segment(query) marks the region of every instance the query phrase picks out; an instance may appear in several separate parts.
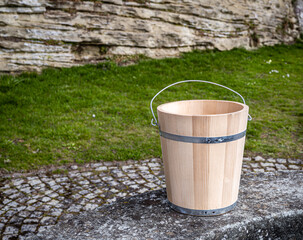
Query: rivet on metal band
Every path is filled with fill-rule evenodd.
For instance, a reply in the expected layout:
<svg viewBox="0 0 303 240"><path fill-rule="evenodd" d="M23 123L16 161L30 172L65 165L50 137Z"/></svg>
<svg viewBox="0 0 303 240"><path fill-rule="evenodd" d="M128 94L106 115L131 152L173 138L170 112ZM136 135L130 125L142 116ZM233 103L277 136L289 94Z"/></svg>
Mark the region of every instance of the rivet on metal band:
<svg viewBox="0 0 303 240"><path fill-rule="evenodd" d="M239 139L245 136L246 134L246 130L240 133L233 135L218 137L201 137L187 136L177 135L169 133L164 132L159 129L160 135L161 137L172 140L176 141L192 143L211 144L229 142L234 141Z"/></svg>
<svg viewBox="0 0 303 240"><path fill-rule="evenodd" d="M220 215L230 211L236 207L237 201L231 205L228 206L224 208L215 209L207 210L200 210L184 208L176 205L168 201L169 206L174 210L183 214L185 214L197 216L211 216Z"/></svg>

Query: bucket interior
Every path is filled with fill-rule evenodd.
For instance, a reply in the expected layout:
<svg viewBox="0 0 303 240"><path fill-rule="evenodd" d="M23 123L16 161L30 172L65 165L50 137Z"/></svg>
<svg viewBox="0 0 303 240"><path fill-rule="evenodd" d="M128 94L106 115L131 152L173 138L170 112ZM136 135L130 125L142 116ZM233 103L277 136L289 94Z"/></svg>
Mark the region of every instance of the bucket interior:
<svg viewBox="0 0 303 240"><path fill-rule="evenodd" d="M162 112L174 114L179 115L187 115L191 116L200 115L215 115L232 113L240 111L244 109L244 105L240 103L228 101L210 100L189 100L185 101L180 101L167 103L162 105L158 106L158 110Z"/></svg>

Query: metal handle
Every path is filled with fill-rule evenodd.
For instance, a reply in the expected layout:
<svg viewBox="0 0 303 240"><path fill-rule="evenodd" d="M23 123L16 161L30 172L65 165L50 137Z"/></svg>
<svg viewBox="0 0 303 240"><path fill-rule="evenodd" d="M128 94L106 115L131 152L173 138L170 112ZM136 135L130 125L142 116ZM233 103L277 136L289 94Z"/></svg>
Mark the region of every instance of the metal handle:
<svg viewBox="0 0 303 240"><path fill-rule="evenodd" d="M165 90L170 87L181 83L192 82L199 82L212 84L218 86L219 86L226 89L231 91L238 95L242 100L245 105L245 100L242 96L242 95L232 89L229 88L225 86L221 85L220 84L208 81L200 80L183 80L185 81L180 81L172 84L164 88L157 93L152 99L150 103L150 107L153 117L152 121L151 119L151 124L154 126L158 126L158 124L157 120L153 111L152 104L154 100L159 94ZM252 118L248 113L248 121L251 121L252 119Z"/></svg>

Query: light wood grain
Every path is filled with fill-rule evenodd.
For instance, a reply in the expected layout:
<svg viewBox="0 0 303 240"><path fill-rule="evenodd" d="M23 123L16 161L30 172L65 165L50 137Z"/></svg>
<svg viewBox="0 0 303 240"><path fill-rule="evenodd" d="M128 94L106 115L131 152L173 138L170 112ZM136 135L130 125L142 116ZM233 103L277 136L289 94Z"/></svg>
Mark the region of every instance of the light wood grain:
<svg viewBox="0 0 303 240"><path fill-rule="evenodd" d="M241 171L243 154L245 141L244 137L235 141L225 143L209 144L199 144L179 142L171 140L161 137L161 142L165 173L168 199L176 205L181 207L199 210L206 210L222 208L226 207L232 204L237 200ZM240 103L227 101L205 100L192 100L188 101L173 102L161 105L157 108L160 127L162 131L169 133L186 136L207 137L219 137L233 135L246 130L248 114L248 106Z"/></svg>

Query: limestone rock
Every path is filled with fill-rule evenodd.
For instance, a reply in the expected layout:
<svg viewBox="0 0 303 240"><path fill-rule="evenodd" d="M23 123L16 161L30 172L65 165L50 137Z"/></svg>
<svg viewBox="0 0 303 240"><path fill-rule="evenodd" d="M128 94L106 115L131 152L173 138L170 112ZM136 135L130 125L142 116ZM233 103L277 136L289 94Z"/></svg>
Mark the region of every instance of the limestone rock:
<svg viewBox="0 0 303 240"><path fill-rule="evenodd" d="M295 12L298 19L298 23L300 28L300 31L303 35L303 0L297 0L295 3Z"/></svg>
<svg viewBox="0 0 303 240"><path fill-rule="evenodd" d="M292 43L299 35L299 23L302 31L302 0L297 0L295 11L290 0L283 1L279 0L268 1L264 0L257 1L233 0L216 1L196 0L191 1L155 0L144 1L136 0L79 1L71 0L0 0L0 72L40 71L43 67L68 67L88 63L93 63L101 61L112 55L128 55L143 54L153 58L172 57L196 49L211 49L228 50L238 47L249 49L261 46L282 43ZM299 22L295 16L296 11Z"/></svg>

